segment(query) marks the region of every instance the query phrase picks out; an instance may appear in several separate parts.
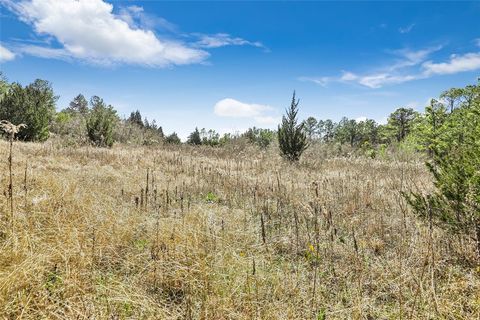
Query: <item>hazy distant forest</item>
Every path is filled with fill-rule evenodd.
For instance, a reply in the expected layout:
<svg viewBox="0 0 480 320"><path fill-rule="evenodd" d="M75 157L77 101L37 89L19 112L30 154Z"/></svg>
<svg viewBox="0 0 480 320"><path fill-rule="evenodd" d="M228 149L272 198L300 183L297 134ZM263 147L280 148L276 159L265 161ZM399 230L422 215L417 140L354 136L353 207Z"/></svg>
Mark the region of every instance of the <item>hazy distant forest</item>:
<svg viewBox="0 0 480 320"><path fill-rule="evenodd" d="M302 102L293 94L292 101L285 101L285 114L277 130L251 128L242 133L220 134L208 128L194 128L184 143L175 132L163 132L161 124L169 119L145 119L139 107L123 120L112 105L97 95L89 98L79 94L66 106L59 106L51 83L41 79L25 86L9 82L3 74L0 81L0 118L3 135L0 141L0 317L7 319L22 318L173 319L480 319L480 83L445 90L421 112L400 106L389 115L385 125L370 119L359 121L344 117L339 121L297 117Z"/></svg>

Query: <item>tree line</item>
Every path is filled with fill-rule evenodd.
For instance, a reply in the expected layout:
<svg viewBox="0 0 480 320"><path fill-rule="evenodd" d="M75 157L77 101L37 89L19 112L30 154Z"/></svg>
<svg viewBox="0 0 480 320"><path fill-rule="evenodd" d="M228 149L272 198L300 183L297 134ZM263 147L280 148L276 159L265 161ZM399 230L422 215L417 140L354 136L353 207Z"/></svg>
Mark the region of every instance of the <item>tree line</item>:
<svg viewBox="0 0 480 320"><path fill-rule="evenodd" d="M46 141L51 133L101 147L111 147L115 142L126 143L148 144L163 143L177 144L182 143L175 132L165 135L162 128L154 119L150 121L142 116L139 110L132 111L128 118L121 119L114 107L98 96L94 96L87 100L84 95L80 94L73 98L68 107L56 112L57 98L49 81L38 79L26 86L16 83L9 83L2 74L0 80L0 119L16 123L24 123L28 126L16 138L26 141ZM470 103L478 90L478 85L473 85L463 88L453 88L442 93L438 100L432 100L423 113L418 112L411 108L400 107L389 115L385 124L380 124L372 119L357 120L344 117L338 122L329 119L323 120L310 117L302 121L297 119L298 103L294 95L291 105L277 131L253 127L242 133L229 133L221 135L213 129L195 128L189 135L185 143L193 145L221 146L238 139L243 139L264 149L281 137L285 143L297 133L291 129L298 124L298 128L305 137L305 144L336 144L350 147L354 150L361 150L374 157L379 148L404 142L414 144L418 150L425 150L432 154L425 140L431 125L438 126L449 114L453 114L455 110ZM290 122L290 131L281 131L287 126L286 119Z"/></svg>
<svg viewBox="0 0 480 320"><path fill-rule="evenodd" d="M173 144L182 143L175 132L165 136L162 128L154 119L150 121L142 116L139 110L133 111L127 119L121 119L112 105L107 104L101 97L93 96L88 100L81 94L72 99L68 107L56 113L56 103L58 99L48 81L38 79L26 86L16 83L10 83L2 76L0 80L0 118L15 123L25 123L28 127L17 138L26 141L45 141L52 133L66 137L71 141L89 143L101 147L111 147L114 142L144 144L166 143ZM321 143L347 145L353 148L368 149L373 156L373 150L379 146L403 141L421 121L422 115L410 108L400 108L390 114L387 125L381 125L370 119L359 121L344 117L337 123L331 120L320 120L310 117L301 122L303 131L309 143ZM275 141L280 131L253 127L240 134L229 133L221 135L213 129L196 128L189 135L186 143L194 145L221 146L238 139L243 139L264 149ZM454 95L460 95L460 91L452 89L449 95L448 109L452 111L461 100Z"/></svg>

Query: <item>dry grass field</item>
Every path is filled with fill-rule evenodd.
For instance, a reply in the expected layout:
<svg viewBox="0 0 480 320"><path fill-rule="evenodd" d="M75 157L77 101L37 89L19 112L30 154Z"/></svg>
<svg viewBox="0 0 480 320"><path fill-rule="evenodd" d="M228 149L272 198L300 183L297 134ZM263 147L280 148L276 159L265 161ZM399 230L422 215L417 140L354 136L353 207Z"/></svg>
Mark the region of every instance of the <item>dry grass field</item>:
<svg viewBox="0 0 480 320"><path fill-rule="evenodd" d="M480 269L475 263L473 241L448 234L412 215L400 192L412 189L432 190L431 179L421 160L407 153L398 152L387 159L370 159L354 157L326 157L320 148L311 148L298 165L290 165L282 161L275 148L263 153L251 148L196 148L185 146L156 148L116 146L112 149L59 147L54 141L43 144L15 143L13 161L13 216L11 216L9 194L8 143L0 140L0 221L0 318L5 319L480 319Z"/></svg>

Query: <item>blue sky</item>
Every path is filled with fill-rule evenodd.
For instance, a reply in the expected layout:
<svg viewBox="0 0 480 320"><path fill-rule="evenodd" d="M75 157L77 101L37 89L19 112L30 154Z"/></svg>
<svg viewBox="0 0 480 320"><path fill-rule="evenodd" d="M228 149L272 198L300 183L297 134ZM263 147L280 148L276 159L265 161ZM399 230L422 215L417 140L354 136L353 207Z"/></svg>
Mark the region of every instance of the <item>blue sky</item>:
<svg viewBox="0 0 480 320"><path fill-rule="evenodd" d="M436 97L444 89L475 83L480 74L480 2L205 2L123 1L91 0L0 0L0 68L10 80L26 84L37 78L48 79L59 97L58 109L64 108L75 95L82 93L86 96L98 95L117 108L120 115L128 116L131 110L139 109L148 119L156 119L167 133L176 130L183 138L197 126L216 129L221 132L243 130L251 126L275 128L295 89L300 100L301 117L313 116L338 120L343 116L356 119L366 117L381 121L398 106L410 106L422 111L429 98Z"/></svg>

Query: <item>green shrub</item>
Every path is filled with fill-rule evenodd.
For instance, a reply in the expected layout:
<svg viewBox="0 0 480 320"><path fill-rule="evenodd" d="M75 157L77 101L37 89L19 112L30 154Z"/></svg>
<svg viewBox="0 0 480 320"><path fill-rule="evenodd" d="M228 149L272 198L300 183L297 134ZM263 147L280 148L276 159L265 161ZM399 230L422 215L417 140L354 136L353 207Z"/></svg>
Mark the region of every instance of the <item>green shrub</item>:
<svg viewBox="0 0 480 320"><path fill-rule="evenodd" d="M177 134L174 131L173 133L165 137L165 142L169 144L181 144L181 141Z"/></svg>
<svg viewBox="0 0 480 320"><path fill-rule="evenodd" d="M267 149L274 139L275 133L273 130L268 129L264 129L253 127L254 128L250 128L242 135L247 138L249 142L255 144L261 148L262 149Z"/></svg>
<svg viewBox="0 0 480 320"><path fill-rule="evenodd" d="M49 136L49 126L54 118L55 112L55 105L57 98L54 94L51 85L48 81L38 79L24 88L18 83L11 84L6 92L0 102L0 119L8 121L12 123L23 123L28 126L17 135L18 139L29 141L45 141Z"/></svg>
<svg viewBox="0 0 480 320"><path fill-rule="evenodd" d="M119 120L115 110L111 105L107 106L101 98L94 96L91 100L92 108L87 117L86 124L87 134L89 139L95 146L104 147L111 147L114 142L114 130Z"/></svg>

